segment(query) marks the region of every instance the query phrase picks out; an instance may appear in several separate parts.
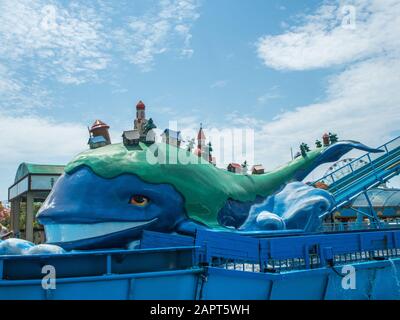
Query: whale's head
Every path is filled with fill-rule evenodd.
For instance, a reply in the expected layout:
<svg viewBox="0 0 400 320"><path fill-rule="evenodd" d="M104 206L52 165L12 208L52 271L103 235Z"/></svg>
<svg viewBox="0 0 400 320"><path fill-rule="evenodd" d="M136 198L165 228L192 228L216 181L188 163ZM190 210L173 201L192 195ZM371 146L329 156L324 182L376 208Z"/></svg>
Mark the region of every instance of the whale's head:
<svg viewBox="0 0 400 320"><path fill-rule="evenodd" d="M182 197L170 184L155 184L145 182L133 174L123 174L113 178L103 178L94 173L89 167L81 166L70 172L61 176L43 205L37 216L38 221L44 226L48 243L56 244L68 249L90 249L114 247L121 247L132 241L139 239L143 230L161 231L165 232L172 231L177 224L185 218L184 202Z"/></svg>

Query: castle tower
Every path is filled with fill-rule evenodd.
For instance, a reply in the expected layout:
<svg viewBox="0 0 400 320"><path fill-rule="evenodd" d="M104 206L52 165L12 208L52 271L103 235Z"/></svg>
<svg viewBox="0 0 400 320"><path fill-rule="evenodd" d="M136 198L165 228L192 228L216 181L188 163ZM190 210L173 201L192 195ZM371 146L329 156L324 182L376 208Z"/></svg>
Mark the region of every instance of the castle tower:
<svg viewBox="0 0 400 320"><path fill-rule="evenodd" d="M111 144L111 139L109 133L109 129L110 127L105 123L100 120L96 120L93 124L90 130L90 132L93 137L97 137L101 136L105 138L106 144Z"/></svg>
<svg viewBox="0 0 400 320"><path fill-rule="evenodd" d="M140 120L144 120L145 118L145 104L140 100L136 106L137 114L137 119Z"/></svg>
<svg viewBox="0 0 400 320"><path fill-rule="evenodd" d="M206 137L203 130L202 125L201 123L200 126L200 130L199 130L197 138L198 142L198 149L202 150L203 152L204 150L205 145Z"/></svg>
<svg viewBox="0 0 400 320"><path fill-rule="evenodd" d="M203 124L200 124L200 128L198 133L197 140L198 141L197 146L195 153L197 156L205 158L208 161L207 156L206 141L206 137L203 130L202 125Z"/></svg>
<svg viewBox="0 0 400 320"><path fill-rule="evenodd" d="M134 121L134 130L136 130L139 132L141 139L141 140L145 140L145 127L147 123L147 120L145 116L145 104L140 100L136 106L136 118Z"/></svg>

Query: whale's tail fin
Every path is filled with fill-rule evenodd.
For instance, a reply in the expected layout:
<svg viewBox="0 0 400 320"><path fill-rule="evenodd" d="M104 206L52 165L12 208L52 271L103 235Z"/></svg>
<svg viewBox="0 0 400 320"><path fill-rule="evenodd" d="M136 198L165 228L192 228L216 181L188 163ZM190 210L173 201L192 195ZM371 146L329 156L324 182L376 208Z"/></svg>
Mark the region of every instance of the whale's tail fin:
<svg viewBox="0 0 400 320"><path fill-rule="evenodd" d="M305 177L315 169L321 165L326 163L335 162L339 160L343 156L354 149L365 151L371 153L380 153L385 151L383 150L369 147L365 145L360 142L351 140L344 141L340 141L322 150L320 154L316 158L313 162L312 165L305 169L300 170L296 173L294 178L298 181L302 181Z"/></svg>

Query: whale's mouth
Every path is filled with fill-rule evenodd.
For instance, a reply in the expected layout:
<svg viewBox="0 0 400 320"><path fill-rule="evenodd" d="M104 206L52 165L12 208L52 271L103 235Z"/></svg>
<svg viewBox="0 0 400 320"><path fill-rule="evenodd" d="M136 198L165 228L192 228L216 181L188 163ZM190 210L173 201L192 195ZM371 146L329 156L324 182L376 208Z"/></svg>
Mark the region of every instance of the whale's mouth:
<svg viewBox="0 0 400 320"><path fill-rule="evenodd" d="M110 222L90 224L48 224L44 226L46 237L48 243L55 243L76 241L99 237L115 233L132 229L142 228L155 222L157 218L148 221L128 222Z"/></svg>

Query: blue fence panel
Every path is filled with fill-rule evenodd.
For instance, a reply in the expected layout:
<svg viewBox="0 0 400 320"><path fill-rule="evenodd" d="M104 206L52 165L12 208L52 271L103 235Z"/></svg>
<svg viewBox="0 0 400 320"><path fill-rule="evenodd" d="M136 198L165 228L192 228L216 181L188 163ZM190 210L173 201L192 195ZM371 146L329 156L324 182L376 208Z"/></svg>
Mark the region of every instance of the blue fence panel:
<svg viewBox="0 0 400 320"><path fill-rule="evenodd" d="M0 275L0 280L18 280L39 279L43 278L42 270L43 266L48 265L54 266L57 271L57 278L66 278L96 276L108 274L124 274L185 269L192 268L195 262L195 247L175 247L173 248L133 250L123 250L76 253L57 255L8 256L0 256L0 265L2 265L2 272Z"/></svg>
<svg viewBox="0 0 400 320"><path fill-rule="evenodd" d="M169 234L161 233L150 231L144 231L142 237L140 245L141 249L152 248L156 248L177 247L194 246L194 237L185 236L174 234Z"/></svg>
<svg viewBox="0 0 400 320"><path fill-rule="evenodd" d="M247 237L242 236L230 233L202 231L197 231L195 243L200 249L200 253L203 257L202 261L205 262L210 263L212 258L234 259L240 261L258 261L259 257L259 240L255 238Z"/></svg>
<svg viewBox="0 0 400 320"><path fill-rule="evenodd" d="M369 231L310 235L263 238L256 238L230 233L207 231L198 231L194 240L187 237L181 238L175 235L163 235L155 233L147 233L146 244L165 242L168 246L175 242L181 244L185 241L197 245L195 262L237 270L236 266L239 265L242 270L275 272L281 270L305 269L325 266L330 263L338 264L353 261L362 261L385 257L387 258L400 256L400 230L386 230L384 231Z"/></svg>

